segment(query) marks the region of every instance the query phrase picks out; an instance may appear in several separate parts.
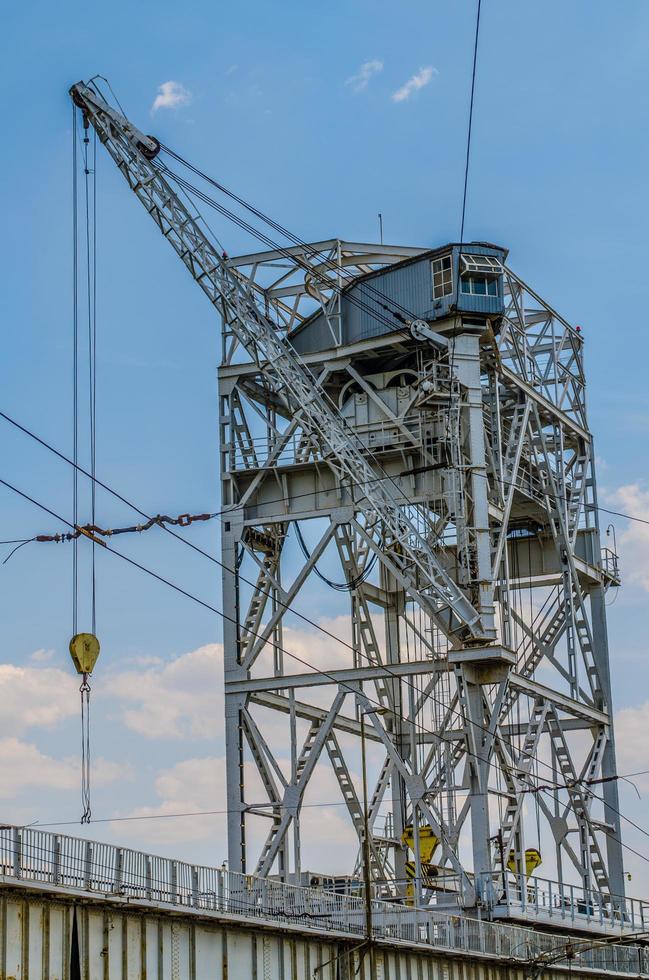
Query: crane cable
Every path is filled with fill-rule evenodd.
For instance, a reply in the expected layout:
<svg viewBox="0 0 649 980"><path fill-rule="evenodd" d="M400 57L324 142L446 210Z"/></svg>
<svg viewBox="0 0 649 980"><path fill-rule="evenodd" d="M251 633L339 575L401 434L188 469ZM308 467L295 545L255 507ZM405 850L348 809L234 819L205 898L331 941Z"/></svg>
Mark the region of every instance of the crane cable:
<svg viewBox="0 0 649 980"><path fill-rule="evenodd" d="M96 339L96 288L97 276L96 253L97 236L96 231L96 131L91 149L89 128L84 119L82 143L84 231L83 236L84 282L87 329L87 343L88 371L87 375L89 448L91 489L90 509L92 527L96 520ZM96 563L95 546L98 540L93 534L87 534L91 541L90 598L91 634L79 633L79 568L78 539L82 532L70 536L73 543L72 620L72 636L70 650L77 672L81 675L80 694L81 718L81 782L82 824L91 822L90 674L95 662L87 657L90 650L99 649L96 637ZM80 384L80 257L79 184L78 180L79 160L77 148L78 130L76 109L73 105L72 152L73 180L73 454L74 459L73 498L74 527L79 528L79 488L78 484L80 436Z"/></svg>
<svg viewBox="0 0 649 980"><path fill-rule="evenodd" d="M324 272L309 266L308 270L302 261L262 233L254 230L255 237L270 244L298 266L319 277L323 286L341 293L347 288L338 286L335 280L329 280L325 273L330 272L346 281L347 287L357 283L359 293L363 292L383 309L402 324L417 319L416 314L392 297L359 276L329 258L326 252L305 241L258 208L199 169L169 147L161 143L161 150L192 173L206 182L238 204L280 234L287 238L296 246L305 250L307 263L318 260ZM381 315L369 310L370 313L388 325L394 326ZM240 220L232 211L224 215L239 224ZM178 175L164 166L165 173L179 180ZM406 335L412 341L412 335L406 331L399 331ZM245 223L245 230L249 231L254 227ZM190 187L189 183L179 178ZM347 295L350 301L355 302Z"/></svg>
<svg viewBox="0 0 649 980"><path fill-rule="evenodd" d="M468 185L470 162L477 66L480 26L481 0L477 0L471 81L467 130L460 228L460 237L458 259L458 267L455 285L455 308L457 312L459 299L461 268L464 240ZM450 377L453 377L457 331L457 318L456 316L449 343L449 357ZM450 428L451 392L449 390L448 415L447 424Z"/></svg>
<svg viewBox="0 0 649 980"><path fill-rule="evenodd" d="M196 204L197 199L255 238L268 248L279 253L298 267L305 269L308 273L313 273L313 269L306 260L301 260L291 254L289 247L284 246L225 206L161 162L156 162L151 165L180 189L192 203L198 217L205 223L213 235ZM349 303L387 327L389 332L395 332L394 322L362 299L347 291L346 298ZM417 318L414 314L410 314L410 319L398 311L391 310L386 304L379 304L403 326L395 328L407 340L412 342L414 338L408 330L404 329L404 325ZM322 284L341 295L345 288L334 281L329 281L324 274L320 273ZM348 278L351 283L356 277L349 278L349 273L341 271L341 278ZM227 254L223 253L223 261L228 262ZM362 288L366 290L372 288L362 283ZM289 237L295 237L286 232ZM204 177L208 182L210 178Z"/></svg>
<svg viewBox="0 0 649 980"><path fill-rule="evenodd" d="M378 555L375 551L372 556L363 569L354 577L350 578L344 582L334 582L324 575L319 569L316 562L313 567L313 571L320 580L334 590L340 592L353 592L368 579L376 563ZM299 546L302 553L307 561L311 561L311 554L305 541L301 530L299 521L295 521L294 525Z"/></svg>

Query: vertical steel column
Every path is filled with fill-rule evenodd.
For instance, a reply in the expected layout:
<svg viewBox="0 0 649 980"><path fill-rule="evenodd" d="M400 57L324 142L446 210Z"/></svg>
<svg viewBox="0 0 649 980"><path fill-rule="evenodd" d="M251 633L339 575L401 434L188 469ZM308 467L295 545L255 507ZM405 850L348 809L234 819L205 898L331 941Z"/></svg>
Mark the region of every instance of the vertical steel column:
<svg viewBox="0 0 649 980"><path fill-rule="evenodd" d="M606 833L606 844L608 864L608 875L612 894L623 897L625 893L618 781L614 778L602 784L602 794L604 801L604 817L607 824L613 827L613 834ZM598 668L601 687L607 710L611 719L613 714L611 688L609 651L604 588L601 586L591 591L590 596L593 640L593 656ZM616 756L613 726L611 722L603 754L601 775L604 778L617 776Z"/></svg>
<svg viewBox="0 0 649 980"><path fill-rule="evenodd" d="M380 574L381 585L385 593L386 604L384 615L386 645L385 660L387 664L398 664L400 660L400 644L399 621L400 611L403 600L403 594L392 575L381 565ZM389 723L396 748L402 759L409 753L409 746L404 719L404 709L400 679L386 680L386 685L390 691L394 714L389 716ZM391 782L394 837L400 841L404 831L407 818L407 794L403 776L394 768ZM394 859L395 877L399 883L398 890L405 894L406 867L407 855L405 849L396 847Z"/></svg>
<svg viewBox="0 0 649 980"><path fill-rule="evenodd" d="M487 875L492 871L490 844L490 829L488 787L488 749L485 743L485 718L482 685L472 677L473 669L469 666L462 670L465 689L465 709L467 716L467 728L473 728L472 732L466 732L472 754L468 764L470 779L471 802L470 807L474 879L477 898L481 898Z"/></svg>
<svg viewBox="0 0 649 980"><path fill-rule="evenodd" d="M470 467L467 483L471 499L471 510L467 516L470 522L466 529L469 539L469 548L475 562L475 568L471 570L472 598L481 615L485 627L495 638L495 617L491 560L491 546L489 526L488 487L486 477L485 438L480 358L480 338L485 329L485 325L473 325L462 321L452 342L454 346L453 357L455 375L466 390L466 402L462 410L468 424L464 428L468 444Z"/></svg>
<svg viewBox="0 0 649 980"><path fill-rule="evenodd" d="M457 378L466 390L466 402L462 409L466 423L463 428L469 457L469 472L466 484L471 500L465 532L468 536L468 550L472 557L470 584L473 600L480 612L486 627L495 634L495 619L485 451L485 439L480 356L480 339L486 324L472 324L461 320L454 338L453 361ZM488 798L488 747L484 743L485 716L482 685L472 666L458 667L464 689L464 705L467 743L473 754L469 761L471 797L471 831L476 893L479 898L486 874L492 871Z"/></svg>
<svg viewBox="0 0 649 980"><path fill-rule="evenodd" d="M230 871L245 873L246 868L245 835L243 729L241 713L246 701L245 695L228 693L226 684L225 701L226 791L227 799L228 857ZM235 512L222 520L222 560L224 569L232 569L233 573L224 570L222 577L223 608L228 616L223 621L223 652L225 681L244 679L250 674L240 666L239 591L237 570L237 553L242 534L242 524L240 513Z"/></svg>

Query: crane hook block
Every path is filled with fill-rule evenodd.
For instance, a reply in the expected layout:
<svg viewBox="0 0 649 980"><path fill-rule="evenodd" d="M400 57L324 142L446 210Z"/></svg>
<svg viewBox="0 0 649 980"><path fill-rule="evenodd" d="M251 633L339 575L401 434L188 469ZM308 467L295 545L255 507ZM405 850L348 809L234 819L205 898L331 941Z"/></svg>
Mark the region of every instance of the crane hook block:
<svg viewBox="0 0 649 980"><path fill-rule="evenodd" d="M80 674L91 674L100 653L100 645L96 635L89 633L79 633L72 637L69 646L70 654L76 670Z"/></svg>

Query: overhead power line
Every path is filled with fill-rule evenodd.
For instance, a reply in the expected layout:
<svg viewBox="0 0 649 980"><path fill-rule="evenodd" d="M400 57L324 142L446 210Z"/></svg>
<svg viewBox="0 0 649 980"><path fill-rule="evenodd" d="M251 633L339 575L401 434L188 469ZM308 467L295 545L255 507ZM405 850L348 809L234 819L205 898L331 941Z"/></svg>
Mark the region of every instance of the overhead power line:
<svg viewBox="0 0 649 980"><path fill-rule="evenodd" d="M106 543L105 550L119 558L177 592L181 594L222 618L232 623L237 623L236 619L224 611L216 607L132 558L115 550ZM70 527L74 526L46 505L4 479L0 479L0 484ZM348 686L330 673L283 647L277 646L279 651L307 668L327 677L334 683ZM423 733L432 735L440 741L454 743L443 735L411 721L409 723ZM317 624L298 613L295 613L317 629L321 629L330 637L353 651L353 647L345 641L323 629ZM374 700L364 693L366 700L382 709L384 705ZM262 640L262 635L254 630L249 630L250 635ZM409 683L406 679L394 674L395 679ZM348 687L349 693L356 694L356 688ZM385 667L389 673L395 673ZM467 748L467 753L472 754ZM480 758L476 753L475 758Z"/></svg>
<svg viewBox="0 0 649 980"><path fill-rule="evenodd" d="M198 604L209 611L230 622L236 623L235 617L214 606L134 559L106 545L105 550ZM356 694L356 689L347 685L322 667L314 664L283 647L277 647L280 652L309 669L329 678L332 682L348 687L349 693ZM4 479L0 479L0 484L72 528L71 523L44 504ZM435 731L402 716L398 716L405 722L424 734L431 735L438 740L453 745L454 741ZM313 626L354 652L352 645L330 633L311 620L296 613ZM385 671L414 689L418 695L419 690L406 679L399 676L385 664ZM365 699L378 708L383 709L381 702L372 699L364 692ZM484 763L482 756L472 752L467 746L465 752ZM448 705L429 694L429 698L448 710ZM261 639L263 635L250 629L251 636ZM474 722L474 727L486 732L487 728ZM528 774L516 766L512 766L512 771ZM461 719L460 714L456 711L451 715ZM493 768L494 763L489 761L488 766Z"/></svg>
<svg viewBox="0 0 649 980"><path fill-rule="evenodd" d="M346 641L331 632L297 610L291 609L291 612L303 621L310 625L330 638L346 647L351 651L354 650L353 646ZM57 450L50 446L43 440L12 419L4 413L0 412L0 417L3 417L45 447L51 450L56 455L70 464L74 465L70 460ZM163 524L162 527L175 537L187 544L195 550L211 560L220 567L234 575L231 569L213 556L199 548L192 543L188 542ZM176 589L195 601L198 602L217 614L226 618L230 618L225 614L196 597L166 580L162 579L169 586ZM109 486L97 480L97 483L117 498L121 500L137 512L144 516L148 516L135 505ZM112 552L117 554L151 574L160 577L156 574L118 552ZM285 650L290 657L310 667L314 666ZM448 705L431 695L431 700L448 710ZM567 788L567 786L554 785L547 787L549 790ZM474 722L473 725L478 729L482 729L486 732L486 728ZM78 469L91 479L90 474L78 466ZM429 732L442 740L446 740L436 732ZM401 679L409 686L414 687L406 678ZM628 820L629 823L634 823L618 811L618 815ZM246 578L242 578L247 584L256 585ZM601 797L589 790L594 797L603 801ZM547 768L553 771L550 765L546 763L541 763ZM361 655L364 659L368 659L362 652ZM457 711L453 715L460 717ZM613 804L607 804L614 810ZM388 673L393 673L387 667ZM61 519L63 523L69 523L62 519ZM37 502L36 506L41 506ZM278 600L282 605L281 600Z"/></svg>
<svg viewBox="0 0 649 980"><path fill-rule="evenodd" d="M147 530L154 526L176 525L185 526L198 521L202 522L230 514L245 507L245 504L234 503L217 511L196 515L179 515L174 518L163 515L149 515L117 491L61 452L41 437L6 413L0 411L0 417L29 437L67 464L73 467L84 476L138 513L147 520L145 525L134 525L129 527L103 530L95 526L94 533L108 536L124 533L133 533ZM589 505L589 509L600 513L649 526L649 519L604 507L597 504ZM28 538L12 539L0 541L0 545L27 544L42 538L33 536ZM213 556L178 535L174 534L176 538L212 561L219 562ZM501 480L501 485L514 488L526 493L526 487L513 481ZM312 495L312 490L292 495L291 501ZM280 503L285 500L285 496L267 499L266 504ZM386 479L382 474L370 482L380 482ZM557 493L557 499L566 502L569 498ZM93 530L93 526L88 524L79 527L89 531ZM57 540L73 540L66 535L59 535ZM488 480L490 474L474 474ZM50 535L45 539L56 541L57 535ZM411 471L405 470L398 477L409 475ZM428 468L422 467L421 472Z"/></svg>
<svg viewBox="0 0 649 980"><path fill-rule="evenodd" d="M4 413L0 412L0 417L4 418L23 432L28 435L63 460L71 465L75 464L52 446ZM353 652L354 650L353 646L346 641L332 633L313 620L296 610L291 608L291 612L303 621L347 648ZM169 528L162 524L163 529L179 540L188 545L226 571L234 574L233 570L216 558L180 536L174 532ZM145 517L152 522L151 526L155 523L154 519L150 518L138 507L118 492L112 489L109 485L97 480L97 483L114 496ZM229 619L225 614L194 596L186 592L178 587L179 591L198 602L206 606L218 615L222 615ZM431 695L431 699L446 709L448 709L448 705ZM79 466L76 467L90 479L93 477ZM240 575L243 581L253 586L257 585L251 581ZM488 731L484 727L474 722L474 727ZM409 686L413 686L406 678L401 679ZM286 651L290 657L291 656L299 661L301 659ZM174 584L164 581L173 588L177 588ZM542 763L549 769L551 769L550 764ZM454 712L455 716L460 717L458 712ZM367 659L363 653L361 653L362 658ZM438 733L430 733L436 735L436 737L440 737ZM63 518L61 523L68 523ZM278 601L280 604L284 604L279 598ZM385 669L392 673L387 666ZM121 554L118 552L112 552L116 554ZM137 565L145 570L143 566ZM552 788L563 788L555 786ZM312 666L303 661L308 666ZM156 574L151 571L150 574Z"/></svg>
<svg viewBox="0 0 649 980"><path fill-rule="evenodd" d="M105 549L131 565L224 619L234 622L234 618L203 600L156 572L120 552L114 550L107 545ZM70 523L48 507L3 479L0 479L1 484L65 524L72 527ZM284 648L280 647L282 653L311 670L316 671L342 686L347 686L327 671ZM404 722L411 725L424 734L431 734L441 742L446 742L452 745L454 741L441 734L400 716ZM649 837L649 833L613 806L607 804L617 815ZM625 849L649 863L649 858L628 845L614 835L609 834ZM574 788L572 784L545 784L544 791L556 791ZM485 759L473 752L467 746L465 750L468 756L473 756L483 764ZM381 703L371 698L364 692L365 699L378 708L384 708ZM589 794L605 804L605 799L588 789ZM530 774L512 765L512 771L520 772L528 778ZM488 728L477 723L473 723L476 728L488 733ZM408 683L407 679L395 675L395 679ZM494 762L487 762L488 768L494 768ZM551 769L549 764L539 760L546 768ZM355 689L349 688L349 693L356 694ZM347 644L339 638L332 637L340 642ZM251 631L252 635L259 637L258 633ZM433 696L429 695L432 700L437 700ZM444 708L449 707L440 702Z"/></svg>
<svg viewBox="0 0 649 980"><path fill-rule="evenodd" d="M92 823L102 823L144 821L163 819L175 819L192 818L217 815L226 815L229 811L225 809L187 811L170 813L141 814L100 818L93 818ZM78 824L79 820L71 820L43 822L39 820L35 820L23 825L27 827L37 826L39 827L70 826ZM338 806L347 806L347 801L338 799L330 801L322 801L311 803L303 803L301 808L320 808ZM271 808L277 804L267 802L262 804L248 804L248 810L255 810L261 808ZM612 778L627 779L635 776L649 774L649 770L641 772L622 775ZM545 790L550 787L540 787Z"/></svg>

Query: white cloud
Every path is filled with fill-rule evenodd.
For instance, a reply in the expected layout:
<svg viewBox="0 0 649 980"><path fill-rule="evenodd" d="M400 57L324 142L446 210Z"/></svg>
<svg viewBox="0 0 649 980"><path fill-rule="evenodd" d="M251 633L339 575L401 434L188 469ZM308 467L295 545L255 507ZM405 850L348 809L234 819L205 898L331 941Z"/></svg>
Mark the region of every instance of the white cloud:
<svg viewBox="0 0 649 980"><path fill-rule="evenodd" d="M166 662L151 658L151 663L141 662L136 670L119 671L103 681L102 690L117 699L123 725L150 739L179 738L215 739L223 736L224 714L223 681L223 650L221 644L209 644ZM319 622L326 632L285 626L283 634L285 669L287 673L309 672L309 664L315 672L352 666L352 652L346 644L350 643L348 618L343 616ZM255 675L268 676L273 674L272 651L268 646L255 663ZM323 687L311 693L309 701L328 706L332 700L332 687ZM277 718L272 730L278 735L287 731L285 721L282 717Z"/></svg>
<svg viewBox="0 0 649 980"><path fill-rule="evenodd" d="M126 816L154 818L113 823L110 830L123 841L126 834L133 845L162 850L177 856L181 847L184 853L193 851L203 863L219 864L226 855L226 819L225 760L221 755L187 759L159 772L155 781L155 790L159 802L130 810ZM304 830L303 857L305 865L315 870L341 872L353 865L358 846L358 842L325 751L307 790L301 819ZM268 829L268 823L263 818L250 819L248 826L250 859L256 861ZM246 798L249 802L266 800L266 796L253 763L245 763ZM280 759L283 768L288 769L290 764L288 759ZM173 816L177 814L193 814L189 816ZM204 843L209 842L207 852Z"/></svg>
<svg viewBox="0 0 649 980"><path fill-rule="evenodd" d="M649 771L649 701L637 707L631 707L623 709L617 712L615 718L615 730L617 765L618 771L622 774ZM649 789L649 775L632 779L638 787L645 790Z"/></svg>
<svg viewBox="0 0 649 980"><path fill-rule="evenodd" d="M167 769L161 770L155 780L155 790L158 802L152 805L138 807L128 811L128 817L151 817L155 819L112 824L112 831L123 836L126 828L131 839L140 842L145 840L148 846L194 843L216 838L225 839L226 813L212 813L204 816L172 817L171 814L200 814L209 811L222 811L226 810L225 797L225 762L223 757L205 757L185 760Z"/></svg>
<svg viewBox="0 0 649 980"><path fill-rule="evenodd" d="M413 94L427 85L439 74L437 69L428 65L415 74L402 86L393 93L391 97L393 102L401 102L409 99Z"/></svg>
<svg viewBox="0 0 649 980"><path fill-rule="evenodd" d="M169 80L161 84L158 89L158 93L153 103L151 111L155 112L161 109L176 109L189 104L192 100L192 95L182 84L176 81Z"/></svg>
<svg viewBox="0 0 649 980"><path fill-rule="evenodd" d="M645 592L649 592L649 523L641 523L637 521L632 521L616 534L620 563L620 569L624 582L637 587ZM649 522L649 490L643 490L639 484L626 485L606 494L606 501L615 509L642 519ZM613 548L613 538L603 541L608 547ZM611 520L617 523L618 519L612 516Z"/></svg>
<svg viewBox="0 0 649 980"><path fill-rule="evenodd" d="M30 660L37 663L44 663L49 662L55 657L55 651L52 649L46 649L42 648L33 652L30 656Z"/></svg>
<svg viewBox="0 0 649 980"><path fill-rule="evenodd" d="M78 789L80 778L80 761L73 757L58 759L44 754L36 745L25 742L15 737L0 738L0 769L2 776L0 783L0 799L10 799L26 789L43 791L44 790L67 790ZM128 764L111 762L98 758L93 764L93 783L99 786L108 784L123 778L132 778L132 770Z"/></svg>
<svg viewBox="0 0 649 980"><path fill-rule="evenodd" d="M0 701L2 708L0 715L0 734L17 734L33 727L51 728L79 711L78 680L73 673L50 667L23 667L10 664L0 664Z"/></svg>
<svg viewBox="0 0 649 980"><path fill-rule="evenodd" d="M355 75L351 76L346 80L345 85L350 86L354 92L360 92L366 89L372 77L383 70L383 62L377 59L372 59L362 64Z"/></svg>
<svg viewBox="0 0 649 980"><path fill-rule="evenodd" d="M153 663L143 669L123 671L107 679L106 683L107 692L122 702L122 720L127 727L149 738L181 738L186 737L209 738L219 737L223 732L223 687L222 648L220 644L209 644L166 663Z"/></svg>

